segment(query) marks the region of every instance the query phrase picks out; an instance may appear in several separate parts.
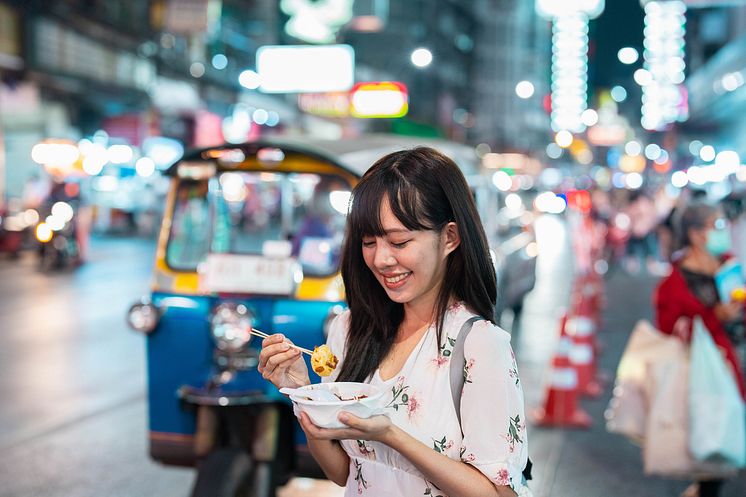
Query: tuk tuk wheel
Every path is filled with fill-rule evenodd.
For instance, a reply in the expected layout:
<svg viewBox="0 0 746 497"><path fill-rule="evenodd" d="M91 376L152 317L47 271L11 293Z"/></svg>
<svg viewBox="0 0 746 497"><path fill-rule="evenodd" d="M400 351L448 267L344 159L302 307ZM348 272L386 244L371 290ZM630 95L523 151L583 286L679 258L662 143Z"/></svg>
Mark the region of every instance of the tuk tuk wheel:
<svg viewBox="0 0 746 497"><path fill-rule="evenodd" d="M252 462L250 457L245 451L238 448L220 448L211 452L201 461L197 465L197 477L190 497L253 497L249 487L249 479L252 473Z"/></svg>
<svg viewBox="0 0 746 497"><path fill-rule="evenodd" d="M272 463L261 462L254 464L249 456L244 450L237 448L221 448L213 451L209 454L197 465L198 475L192 491L191 497L276 497L276 488L281 482L275 481L274 469Z"/></svg>

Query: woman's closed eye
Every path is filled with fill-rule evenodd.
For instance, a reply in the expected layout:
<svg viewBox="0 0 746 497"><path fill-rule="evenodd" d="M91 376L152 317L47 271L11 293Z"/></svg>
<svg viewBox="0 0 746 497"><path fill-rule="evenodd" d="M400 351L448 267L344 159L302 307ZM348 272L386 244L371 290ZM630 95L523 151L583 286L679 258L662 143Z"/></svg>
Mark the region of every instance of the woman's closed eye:
<svg viewBox="0 0 746 497"><path fill-rule="evenodd" d="M391 246L395 247L396 248L402 248L406 246L411 240L403 240L405 241L396 242L392 241L390 242Z"/></svg>

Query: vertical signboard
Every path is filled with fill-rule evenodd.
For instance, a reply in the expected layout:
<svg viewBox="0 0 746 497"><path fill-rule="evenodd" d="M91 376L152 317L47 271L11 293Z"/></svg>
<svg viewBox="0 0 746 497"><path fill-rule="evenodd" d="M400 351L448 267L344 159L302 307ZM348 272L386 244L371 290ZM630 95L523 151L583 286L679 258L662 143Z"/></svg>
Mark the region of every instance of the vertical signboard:
<svg viewBox="0 0 746 497"><path fill-rule="evenodd" d="M12 9L8 6L0 3L0 68L6 68L14 70L19 70L23 68L23 61L21 57L20 28L20 18L16 11Z"/></svg>

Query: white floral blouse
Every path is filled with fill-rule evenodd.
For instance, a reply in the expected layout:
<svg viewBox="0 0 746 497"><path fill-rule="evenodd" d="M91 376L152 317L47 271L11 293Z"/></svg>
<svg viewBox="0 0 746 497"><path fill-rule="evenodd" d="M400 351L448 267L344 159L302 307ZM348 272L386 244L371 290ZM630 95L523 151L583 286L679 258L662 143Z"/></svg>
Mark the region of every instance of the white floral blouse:
<svg viewBox="0 0 746 497"><path fill-rule="evenodd" d="M462 304L456 304L447 310L443 330L443 343L436 346L436 328L431 325L405 363L399 374L387 381L382 380L377 370L368 382L386 389L384 400L386 413L396 425L437 452L472 465L497 485L510 485L520 497L532 496L522 477L522 471L527 461L527 448L523 393L508 333L485 320L476 321L464 344L465 378L461 403L462 434L450 390L450 353L463 323L474 314ZM421 474L415 466L393 449L379 442L346 440L340 443L350 458L350 467L345 496L418 496L447 497ZM340 362L344 361L345 345L349 323L349 310L335 318L331 325L327 343ZM337 381L335 373L322 381Z"/></svg>

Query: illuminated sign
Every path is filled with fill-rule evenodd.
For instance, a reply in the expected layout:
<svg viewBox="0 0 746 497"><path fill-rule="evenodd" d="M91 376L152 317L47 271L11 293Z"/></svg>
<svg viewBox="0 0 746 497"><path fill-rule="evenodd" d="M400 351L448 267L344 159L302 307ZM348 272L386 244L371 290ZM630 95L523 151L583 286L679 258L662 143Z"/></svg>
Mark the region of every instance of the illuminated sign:
<svg viewBox="0 0 746 497"><path fill-rule="evenodd" d="M356 84L350 93L350 111L353 116L361 118L393 118L405 116L408 111L408 93L404 84L397 82L369 82Z"/></svg>
<svg viewBox="0 0 746 497"><path fill-rule="evenodd" d="M685 41L686 5L680 1L650 1L645 4L644 59L642 71L647 71L649 77L636 80L642 87L643 95L641 111L641 123L644 128L650 130L662 130L667 128L670 123L687 120L688 114L688 104L686 90L684 85L685 75Z"/></svg>
<svg viewBox="0 0 746 497"><path fill-rule="evenodd" d="M280 5L283 12L291 17L285 25L285 31L291 36L310 43L333 43L340 28L352 19L354 0L281 0Z"/></svg>
<svg viewBox="0 0 746 497"><path fill-rule="evenodd" d="M603 12L605 5L605 0L536 0L535 6L538 14L546 18L550 18L561 17L570 14L580 13L585 14L592 19L598 16Z"/></svg>
<svg viewBox="0 0 746 497"><path fill-rule="evenodd" d="M348 92L330 92L328 93L304 93L298 95L298 105L301 110L308 113L325 117L348 117L350 114L350 96Z"/></svg>
<svg viewBox="0 0 746 497"><path fill-rule="evenodd" d="M597 146L611 146L621 144L626 140L627 134L626 128L620 124L607 124L605 125L597 125L592 127L587 130L587 136L590 143Z"/></svg>
<svg viewBox="0 0 746 497"><path fill-rule="evenodd" d="M262 46L257 51L257 70L261 82L260 91L268 93L311 93L341 91L349 90L354 84L354 49L348 45L304 46L284 46Z"/></svg>

